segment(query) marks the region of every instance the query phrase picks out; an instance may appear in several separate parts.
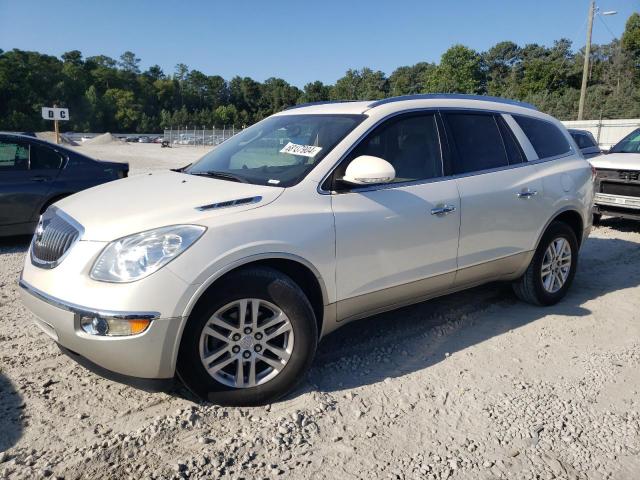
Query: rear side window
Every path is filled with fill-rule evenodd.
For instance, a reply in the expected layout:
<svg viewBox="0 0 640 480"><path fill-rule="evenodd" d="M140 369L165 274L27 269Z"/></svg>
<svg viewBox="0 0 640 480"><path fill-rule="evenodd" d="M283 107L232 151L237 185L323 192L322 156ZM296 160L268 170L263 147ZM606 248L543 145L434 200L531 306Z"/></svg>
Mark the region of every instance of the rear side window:
<svg viewBox="0 0 640 480"><path fill-rule="evenodd" d="M501 116L497 116L496 119L498 123L510 165L521 163L526 161L526 157L519 143L515 137L510 127L509 127Z"/></svg>
<svg viewBox="0 0 640 480"><path fill-rule="evenodd" d="M62 162L62 157L55 151L47 147L33 144L31 147L31 153L30 166L31 170L60 169Z"/></svg>
<svg viewBox="0 0 640 480"><path fill-rule="evenodd" d="M539 158L542 159L561 155L572 151L568 141L561 131L552 123L545 121L523 116L513 115L513 117L526 135L531 143Z"/></svg>
<svg viewBox="0 0 640 480"><path fill-rule="evenodd" d="M453 165L453 174L460 174L502 167L509 165L507 154L496 118L490 114L462 113L445 113L443 117L447 126L449 139L454 152Z"/></svg>
<svg viewBox="0 0 640 480"><path fill-rule="evenodd" d="M590 148L595 146L590 137L587 135L579 133L573 133L572 136L576 143L578 147L582 149L585 148Z"/></svg>
<svg viewBox="0 0 640 480"><path fill-rule="evenodd" d="M28 168L29 158L29 148L27 144L5 140L0 140L0 172L7 171L25 170Z"/></svg>

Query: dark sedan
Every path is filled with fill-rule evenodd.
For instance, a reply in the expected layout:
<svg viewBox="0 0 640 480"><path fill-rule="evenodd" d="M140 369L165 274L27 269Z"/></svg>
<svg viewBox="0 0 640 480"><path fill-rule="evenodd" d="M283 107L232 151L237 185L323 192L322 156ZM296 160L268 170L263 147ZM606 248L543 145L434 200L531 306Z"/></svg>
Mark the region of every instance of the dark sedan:
<svg viewBox="0 0 640 480"><path fill-rule="evenodd" d="M28 136L0 132L0 236L31 234L34 230L40 215L49 205L66 196L85 189L128 176L129 164L94 160L70 149Z"/></svg>
<svg viewBox="0 0 640 480"><path fill-rule="evenodd" d="M586 130L572 129L568 129L569 132L573 138L585 158L589 158L603 154L597 143L592 133Z"/></svg>

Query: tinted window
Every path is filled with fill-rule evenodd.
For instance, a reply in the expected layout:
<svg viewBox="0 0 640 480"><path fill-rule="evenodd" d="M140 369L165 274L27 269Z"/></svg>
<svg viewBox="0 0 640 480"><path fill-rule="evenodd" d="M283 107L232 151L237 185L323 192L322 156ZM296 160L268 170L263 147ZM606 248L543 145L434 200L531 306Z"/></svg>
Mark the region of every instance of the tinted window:
<svg viewBox="0 0 640 480"><path fill-rule="evenodd" d="M569 143L561 131L556 126L549 122L527 117L514 115L513 117L524 132L528 138L537 154L540 159L556 156L569 152L571 148Z"/></svg>
<svg viewBox="0 0 640 480"><path fill-rule="evenodd" d="M588 135L580 133L571 133L571 134L577 145L580 149L586 148L590 148L596 145L591 141L591 139Z"/></svg>
<svg viewBox="0 0 640 480"><path fill-rule="evenodd" d="M352 151L347 160L343 165L343 170L337 173L338 179L342 176L349 162L358 156L365 155L380 157L393 165L396 172L395 182L403 182L428 179L441 176L442 172L441 153L435 114L406 116L385 123L376 129Z"/></svg>
<svg viewBox="0 0 640 480"><path fill-rule="evenodd" d="M0 140L0 172L5 171L25 170L28 168L29 156L29 148L27 144L5 140Z"/></svg>
<svg viewBox="0 0 640 480"><path fill-rule="evenodd" d="M521 163L526 161L526 157L519 143L510 128L501 116L497 116L496 119L498 123L508 158L509 164L514 164Z"/></svg>
<svg viewBox="0 0 640 480"><path fill-rule="evenodd" d="M447 124L451 144L454 152L453 169L453 174L460 174L505 166L509 164L505 148L497 121L493 115L469 113L446 113L444 117Z"/></svg>
<svg viewBox="0 0 640 480"><path fill-rule="evenodd" d="M30 166L31 170L54 169L60 168L62 161L62 157L52 149L44 146L33 144L31 147L31 153Z"/></svg>

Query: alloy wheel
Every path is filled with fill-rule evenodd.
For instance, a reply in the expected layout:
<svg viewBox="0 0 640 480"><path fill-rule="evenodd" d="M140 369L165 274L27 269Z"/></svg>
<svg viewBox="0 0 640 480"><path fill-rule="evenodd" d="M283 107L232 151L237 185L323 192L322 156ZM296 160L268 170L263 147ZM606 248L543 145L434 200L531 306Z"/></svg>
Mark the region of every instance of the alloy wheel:
<svg viewBox="0 0 640 480"><path fill-rule="evenodd" d="M572 256L571 247L568 241L562 237L558 237L551 242L546 250L542 261L541 272L542 285L547 292L552 294L558 292L565 284L571 270Z"/></svg>
<svg viewBox="0 0 640 480"><path fill-rule="evenodd" d="M216 381L233 388L247 388L261 385L271 380L281 372L289 360L294 347L294 335L291 322L285 313L275 305L262 299L244 298L230 303L217 310L208 320L200 336L199 346L201 362L207 371Z"/></svg>

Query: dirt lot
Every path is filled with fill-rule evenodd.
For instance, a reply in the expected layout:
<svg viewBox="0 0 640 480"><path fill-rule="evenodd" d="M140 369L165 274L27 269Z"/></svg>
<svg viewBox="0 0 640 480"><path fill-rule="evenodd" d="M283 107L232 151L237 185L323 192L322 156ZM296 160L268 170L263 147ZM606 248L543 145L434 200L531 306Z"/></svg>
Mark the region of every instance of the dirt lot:
<svg viewBox="0 0 640 480"><path fill-rule="evenodd" d="M640 479L640 223L609 219L594 231L582 249L579 270L569 296L557 306L539 309L516 301L508 286L493 284L357 322L328 337L321 345L309 377L296 392L282 402L261 408L224 408L194 402L184 391L150 394L96 377L61 354L55 345L30 322L31 317L18 300L17 281L29 239L11 239L0 242L0 453L0 478L161 478L498 479ZM166 156L161 166L183 164ZM132 169L142 171L151 164L134 164Z"/></svg>

